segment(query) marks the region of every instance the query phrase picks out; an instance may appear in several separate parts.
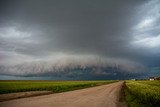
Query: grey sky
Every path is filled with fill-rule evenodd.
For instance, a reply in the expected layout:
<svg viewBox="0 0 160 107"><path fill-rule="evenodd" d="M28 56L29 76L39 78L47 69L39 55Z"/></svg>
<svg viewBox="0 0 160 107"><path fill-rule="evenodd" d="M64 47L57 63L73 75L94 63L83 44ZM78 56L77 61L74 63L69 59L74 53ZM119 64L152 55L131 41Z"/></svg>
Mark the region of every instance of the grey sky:
<svg viewBox="0 0 160 107"><path fill-rule="evenodd" d="M160 0L88 0L11 0L1 0L0 7L0 65L9 68L0 71L0 74L13 74L24 73L23 70L16 67L15 66L27 65L28 63L45 62L54 66L60 59L62 64L64 61L81 64L88 60L87 65L92 61L98 63L97 59L101 60L105 65L113 63L116 64L125 65L126 71L128 67L133 69L136 72L138 66L149 68L152 67L159 67L160 65ZM18 72L8 69L13 66L20 71Z"/></svg>

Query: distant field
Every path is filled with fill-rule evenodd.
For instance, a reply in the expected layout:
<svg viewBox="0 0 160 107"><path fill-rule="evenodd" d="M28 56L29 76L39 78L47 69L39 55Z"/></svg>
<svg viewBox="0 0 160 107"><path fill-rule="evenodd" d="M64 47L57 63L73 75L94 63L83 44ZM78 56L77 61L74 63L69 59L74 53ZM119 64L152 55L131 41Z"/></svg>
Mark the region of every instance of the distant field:
<svg viewBox="0 0 160 107"><path fill-rule="evenodd" d="M126 86L127 86L125 91L126 95L126 99L130 105L130 107L160 107L160 81L126 81Z"/></svg>
<svg viewBox="0 0 160 107"><path fill-rule="evenodd" d="M109 80L107 81L0 81L0 94L10 93L17 92L34 91L50 91L54 92L54 93L67 91L79 89L90 87L106 84L112 83L117 81L113 81Z"/></svg>

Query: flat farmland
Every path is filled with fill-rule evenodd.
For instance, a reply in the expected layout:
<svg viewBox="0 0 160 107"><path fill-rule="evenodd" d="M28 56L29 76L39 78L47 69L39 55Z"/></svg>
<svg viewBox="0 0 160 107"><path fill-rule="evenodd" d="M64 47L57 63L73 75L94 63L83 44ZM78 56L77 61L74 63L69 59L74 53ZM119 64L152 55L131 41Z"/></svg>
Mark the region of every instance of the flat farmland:
<svg viewBox="0 0 160 107"><path fill-rule="evenodd" d="M15 80L17 81L0 81L0 94L12 93L19 92L36 91L52 91L54 93L63 92L73 90L85 88L90 87L102 85L112 83L117 81L107 80L109 81L37 81L29 80L25 81L24 79L24 81L18 80L19 81Z"/></svg>
<svg viewBox="0 0 160 107"><path fill-rule="evenodd" d="M142 80L144 81L126 81L126 99L130 106L131 107L159 107L160 105L160 81L158 80L153 81L145 80L146 81Z"/></svg>

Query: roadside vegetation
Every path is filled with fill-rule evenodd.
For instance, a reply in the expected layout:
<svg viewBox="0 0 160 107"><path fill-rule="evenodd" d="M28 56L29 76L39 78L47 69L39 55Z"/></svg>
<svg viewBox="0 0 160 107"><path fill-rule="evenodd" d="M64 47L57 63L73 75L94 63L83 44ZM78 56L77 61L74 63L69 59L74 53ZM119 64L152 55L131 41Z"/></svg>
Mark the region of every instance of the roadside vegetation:
<svg viewBox="0 0 160 107"><path fill-rule="evenodd" d="M156 80L158 81L126 81L126 88L125 90L126 100L128 103L130 107L160 107L160 81Z"/></svg>
<svg viewBox="0 0 160 107"><path fill-rule="evenodd" d="M54 93L62 92L67 91L79 89L90 87L102 85L112 83L117 81L110 81L112 80L104 81L31 81L27 80L29 81L0 81L0 94L12 93L17 92L36 91L52 91Z"/></svg>

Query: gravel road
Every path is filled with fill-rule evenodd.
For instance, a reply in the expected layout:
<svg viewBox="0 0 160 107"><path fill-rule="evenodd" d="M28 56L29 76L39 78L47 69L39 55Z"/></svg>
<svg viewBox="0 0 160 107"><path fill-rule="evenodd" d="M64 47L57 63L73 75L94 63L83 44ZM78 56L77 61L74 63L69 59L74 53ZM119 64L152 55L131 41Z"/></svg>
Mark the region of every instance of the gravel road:
<svg viewBox="0 0 160 107"><path fill-rule="evenodd" d="M114 83L106 85L105 85L89 88L78 90L66 92L54 94L40 96L25 98L17 99L8 101L0 102L0 107L127 107L126 103L123 100L122 95L123 97L122 91L124 83L125 82L122 81Z"/></svg>

